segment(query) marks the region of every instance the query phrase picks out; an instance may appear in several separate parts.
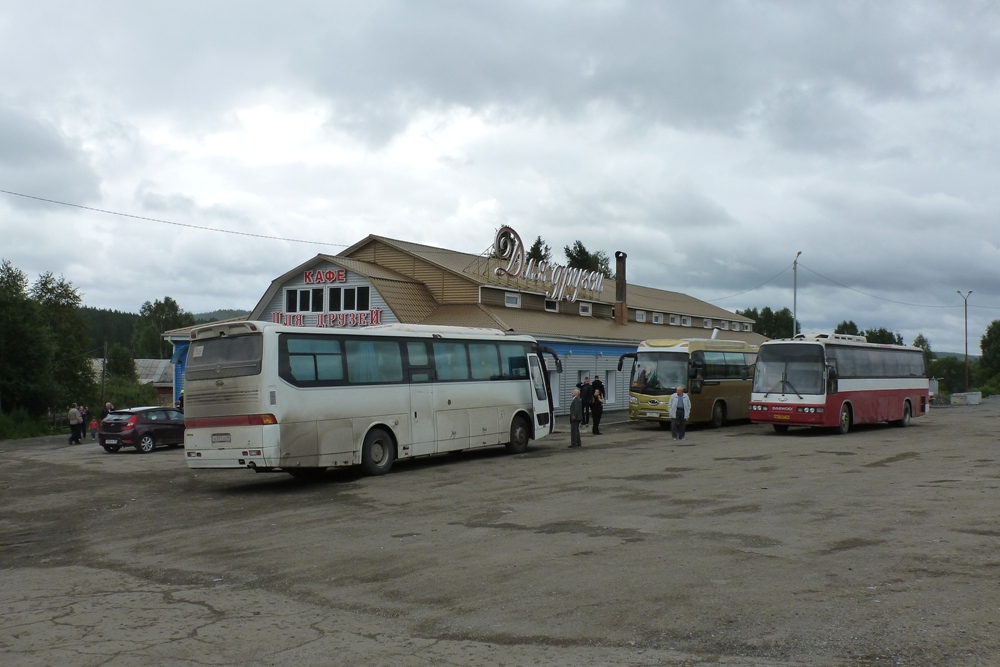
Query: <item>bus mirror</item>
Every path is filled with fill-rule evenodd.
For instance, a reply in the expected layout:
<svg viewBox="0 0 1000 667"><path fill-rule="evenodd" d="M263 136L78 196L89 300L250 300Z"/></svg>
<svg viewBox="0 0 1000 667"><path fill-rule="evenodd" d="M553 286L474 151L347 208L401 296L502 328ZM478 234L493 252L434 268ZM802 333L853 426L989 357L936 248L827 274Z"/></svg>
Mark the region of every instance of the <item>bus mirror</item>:
<svg viewBox="0 0 1000 667"><path fill-rule="evenodd" d="M700 394L702 391L703 380L699 377L694 377L690 383L690 393L695 394Z"/></svg>
<svg viewBox="0 0 1000 667"><path fill-rule="evenodd" d="M749 379L749 367L747 366L743 366L741 372L741 380L745 381Z"/></svg>
<svg viewBox="0 0 1000 667"><path fill-rule="evenodd" d="M827 394L834 394L838 393L838 375L837 371L834 367L830 366L827 369Z"/></svg>

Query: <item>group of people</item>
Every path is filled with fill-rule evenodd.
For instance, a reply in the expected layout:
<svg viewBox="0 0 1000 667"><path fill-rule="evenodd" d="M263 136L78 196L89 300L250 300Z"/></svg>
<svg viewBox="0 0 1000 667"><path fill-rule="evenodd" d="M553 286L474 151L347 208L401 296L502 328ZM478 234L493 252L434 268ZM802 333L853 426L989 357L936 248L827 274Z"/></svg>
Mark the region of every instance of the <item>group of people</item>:
<svg viewBox="0 0 1000 667"><path fill-rule="evenodd" d="M570 448L582 447L580 427L587 425L591 417L593 418L593 433L597 435L601 434L599 428L605 397L605 387L596 374L592 385L588 376L572 392L573 399L570 406L571 440ZM690 419L691 403L682 386L678 386L668 401L668 413L671 420L672 440L685 440L686 421Z"/></svg>
<svg viewBox="0 0 1000 667"><path fill-rule="evenodd" d="M98 418L92 416L89 410L86 406L79 406L75 403L72 403L67 412L67 417L70 427L69 444L82 444L82 440L86 435L87 429L89 428L91 440L96 441L99 422ZM101 422L115 408L109 401L102 410L100 417Z"/></svg>
<svg viewBox="0 0 1000 667"><path fill-rule="evenodd" d="M600 423L606 398L606 392L605 387L599 376L595 374L593 384L587 375L572 393L573 399L570 407L571 427L571 448L583 446L580 435L580 427L593 423L592 431L593 435L601 435Z"/></svg>

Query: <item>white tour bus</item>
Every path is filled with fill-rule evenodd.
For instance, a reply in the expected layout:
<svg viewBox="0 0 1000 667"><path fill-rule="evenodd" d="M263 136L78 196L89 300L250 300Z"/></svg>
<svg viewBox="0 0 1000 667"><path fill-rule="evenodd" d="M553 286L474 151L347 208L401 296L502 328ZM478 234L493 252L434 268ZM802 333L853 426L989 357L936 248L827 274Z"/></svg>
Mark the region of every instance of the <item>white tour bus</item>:
<svg viewBox="0 0 1000 667"><path fill-rule="evenodd" d="M551 395L542 351L556 355L530 337L489 329L397 324L354 329L305 328L246 321L202 326L192 331L185 374L185 458L190 468L249 468L259 471L282 471L301 477L320 475L325 468L359 465L367 475L385 474L398 459L504 444L511 453L525 452L529 441L550 434L553 424Z"/></svg>

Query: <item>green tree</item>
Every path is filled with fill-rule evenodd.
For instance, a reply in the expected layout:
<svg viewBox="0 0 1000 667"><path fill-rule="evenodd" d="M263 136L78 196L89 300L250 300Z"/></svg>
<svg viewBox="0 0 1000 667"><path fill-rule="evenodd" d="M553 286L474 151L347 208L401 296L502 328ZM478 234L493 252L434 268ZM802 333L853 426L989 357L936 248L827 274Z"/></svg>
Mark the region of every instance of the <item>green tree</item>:
<svg viewBox="0 0 1000 667"><path fill-rule="evenodd" d="M925 368L929 368L933 359L933 355L929 341L924 336L921 332L917 334L912 343L914 347L922 348L924 358Z"/></svg>
<svg viewBox="0 0 1000 667"><path fill-rule="evenodd" d="M939 379L939 392L953 393L965 391L965 365L964 360L950 355L942 357L933 360L928 368L928 376Z"/></svg>
<svg viewBox="0 0 1000 667"><path fill-rule="evenodd" d="M861 335L857 326L853 320L846 320L839 323L833 332L837 334L854 335Z"/></svg>
<svg viewBox="0 0 1000 667"><path fill-rule="evenodd" d="M116 343L109 348L106 370L107 378L114 378L123 380L129 382L138 382L138 377L134 358L130 349L120 344Z"/></svg>
<svg viewBox="0 0 1000 667"><path fill-rule="evenodd" d="M567 267L600 272L608 279L613 279L614 276L610 269L610 261L608 256L602 251L597 251L592 253L587 250L580 240L576 240L572 246L565 246L564 251L567 261Z"/></svg>
<svg viewBox="0 0 1000 667"><path fill-rule="evenodd" d="M863 334L869 343L890 344L903 345L903 340L902 335L893 332L883 327L866 329Z"/></svg>
<svg viewBox="0 0 1000 667"><path fill-rule="evenodd" d="M980 361L983 374L992 377L1000 373L1000 320L994 320L988 326L980 341L981 353Z"/></svg>
<svg viewBox="0 0 1000 667"><path fill-rule="evenodd" d="M189 326L196 324L193 314L183 311L171 297L166 296L162 302L157 300L153 303L145 302L140 310L139 319L136 324L132 348L137 358L150 358L165 359L171 356L171 345L162 338L162 334L166 331Z"/></svg>
<svg viewBox="0 0 1000 667"><path fill-rule="evenodd" d="M761 309L753 308L748 308L742 311L736 309L735 313L755 321L754 331L769 338L791 338L793 323L793 315L787 307L775 312L769 307L765 306Z"/></svg>
<svg viewBox="0 0 1000 667"><path fill-rule="evenodd" d="M55 404L57 394L52 373L52 363L56 352L55 343L37 302L29 296L27 275L4 259L0 265L0 410L7 413L17 410L24 410L33 415L43 414L47 408Z"/></svg>
<svg viewBox="0 0 1000 667"><path fill-rule="evenodd" d="M551 249L542 239L539 235L529 249L526 256L528 260L535 260L536 263L543 261L547 263L551 261Z"/></svg>
<svg viewBox="0 0 1000 667"><path fill-rule="evenodd" d="M61 276L57 278L50 272L44 272L31 286L30 295L38 303L42 317L51 333L55 348L52 360L52 376L60 402L81 402L92 393L95 381L94 369L91 360L94 356L94 346L89 337L85 319L80 308L82 300L76 288Z"/></svg>

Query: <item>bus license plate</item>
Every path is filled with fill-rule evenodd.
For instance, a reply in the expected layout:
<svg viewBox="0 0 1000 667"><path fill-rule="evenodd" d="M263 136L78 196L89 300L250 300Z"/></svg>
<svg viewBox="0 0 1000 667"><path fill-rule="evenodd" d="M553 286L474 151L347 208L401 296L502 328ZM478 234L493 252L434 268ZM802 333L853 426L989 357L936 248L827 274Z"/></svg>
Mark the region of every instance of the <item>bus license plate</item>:
<svg viewBox="0 0 1000 667"><path fill-rule="evenodd" d="M647 412L644 416L651 418L658 418L660 417L660 413L654 412Z"/></svg>
<svg viewBox="0 0 1000 667"><path fill-rule="evenodd" d="M118 439L105 439L105 444L113 445L118 443Z"/></svg>
<svg viewBox="0 0 1000 667"><path fill-rule="evenodd" d="M213 444L220 443L231 443L231 434L226 433L224 434L213 434L211 438Z"/></svg>
<svg viewBox="0 0 1000 667"><path fill-rule="evenodd" d="M772 415L774 419L789 420L791 419L791 415L783 414L775 414L773 415Z"/></svg>

